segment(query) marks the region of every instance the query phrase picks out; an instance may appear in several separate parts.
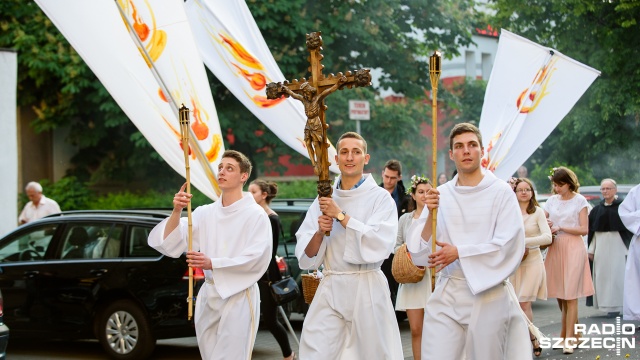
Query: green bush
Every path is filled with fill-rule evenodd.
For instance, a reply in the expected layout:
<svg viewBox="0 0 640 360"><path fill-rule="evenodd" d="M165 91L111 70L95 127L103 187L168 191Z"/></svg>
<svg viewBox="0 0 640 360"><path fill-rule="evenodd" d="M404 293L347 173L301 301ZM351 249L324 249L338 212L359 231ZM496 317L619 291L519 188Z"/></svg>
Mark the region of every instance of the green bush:
<svg viewBox="0 0 640 360"><path fill-rule="evenodd" d="M144 193L134 193L127 191L115 193L111 193L104 196L97 197L96 201L92 203L89 209L102 210L134 209L141 208L160 208L171 209L173 206L172 201L175 193L161 192L151 190ZM196 189L192 187L192 194L194 195L192 199L192 210L199 206L205 204L211 203L210 199Z"/></svg>
<svg viewBox="0 0 640 360"><path fill-rule="evenodd" d="M43 187L43 193L48 197L57 201L63 211L78 210L115 210L124 209L157 208L171 209L173 206L172 202L175 192L162 192L154 190L143 192L136 192L124 191L102 195L98 195L90 189L89 184L80 182L75 176L65 177L54 183L47 180L41 180L40 183ZM316 180L295 180L284 182L278 182L278 198L312 198L316 196ZM209 198L192 186L192 209L213 202ZM20 211L29 200L23 192L19 200L19 209Z"/></svg>
<svg viewBox="0 0 640 360"><path fill-rule="evenodd" d="M93 193L87 186L87 184L80 181L75 176L69 176L61 179L54 183L52 183L48 180L41 180L40 183L43 188L43 193L45 196L54 200L58 203L62 211L86 209L92 201L94 197Z"/></svg>
<svg viewBox="0 0 640 360"><path fill-rule="evenodd" d="M278 185L278 193L276 199L293 198L314 198L317 194L317 182L314 180L293 180L295 181L280 182L276 181Z"/></svg>

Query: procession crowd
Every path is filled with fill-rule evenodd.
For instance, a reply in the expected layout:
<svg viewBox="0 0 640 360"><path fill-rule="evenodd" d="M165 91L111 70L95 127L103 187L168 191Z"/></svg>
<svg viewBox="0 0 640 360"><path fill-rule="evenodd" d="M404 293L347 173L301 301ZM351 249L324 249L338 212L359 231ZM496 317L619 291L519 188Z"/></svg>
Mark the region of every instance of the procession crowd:
<svg viewBox="0 0 640 360"><path fill-rule="evenodd" d="M191 199L183 185L173 198L173 214L155 227L149 238L149 244L165 255L177 257L186 252L189 265L204 270L206 280L197 297L195 319L198 344L203 359L249 359L255 339L260 311L280 346L284 359L404 359L395 310L406 311L410 326L414 359L530 359L541 354L538 329L533 325L532 301L549 297L558 299L565 354L572 353L579 335L573 331L578 319L577 299L594 294L593 305L608 313L624 312L625 319L640 320L637 280L640 273L637 238L640 231L640 197L637 185L623 202L616 198L616 182L612 179L601 180L602 202L589 212L587 200L580 194L578 178L568 167L554 168L549 177L554 193L541 209L537 203L533 183L523 176L504 182L479 166L484 153L480 131L473 125L465 123L455 125L449 136L449 156L457 168L451 181L442 173L435 188L426 176L413 175L407 190L402 183L402 167L396 159L386 163L380 185L363 169L370 159L364 137L348 131L338 139L336 160L340 173L333 185L331 197L316 197L296 235L296 254L301 269L322 270L322 278L304 320L298 355L292 351L284 330L276 318L277 305L268 288L281 277L273 260L280 232L279 216L268 207L277 192L277 184L258 179L249 185L249 193L241 192L251 172L251 163L241 152L226 150L218 169L220 200L194 210L190 220L180 215ZM389 286L380 266L396 251L395 261L408 261L411 268L427 271L420 281L400 284L395 306L391 303ZM192 229L193 250L187 252L188 228ZM431 285L430 267L437 271L436 285ZM625 276L625 255L630 254ZM593 272L589 266L589 258L593 258ZM588 236L588 248L581 237Z"/></svg>

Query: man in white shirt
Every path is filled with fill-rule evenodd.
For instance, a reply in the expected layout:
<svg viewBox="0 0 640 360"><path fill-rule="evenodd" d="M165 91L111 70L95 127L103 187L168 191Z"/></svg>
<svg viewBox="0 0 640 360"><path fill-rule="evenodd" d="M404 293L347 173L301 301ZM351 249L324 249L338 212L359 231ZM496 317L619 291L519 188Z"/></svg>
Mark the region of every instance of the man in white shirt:
<svg viewBox="0 0 640 360"><path fill-rule="evenodd" d="M62 212L57 202L44 196L42 193L43 190L41 185L36 182L30 182L25 186L25 191L30 201L26 204L21 213L18 220L20 225L24 224L49 215Z"/></svg>
<svg viewBox="0 0 640 360"><path fill-rule="evenodd" d="M508 278L517 268L525 251L523 222L517 200L511 188L505 181L498 179L490 172L483 172L480 166L484 151L480 132L473 124L463 123L455 125L450 134L450 159L455 162L457 174L452 180L428 192L426 203L430 211L423 211L420 221L412 226L407 244L415 264L433 266L440 274L434 291L426 304L423 330L422 359L512 360L532 358L528 329ZM440 248L431 254L432 210L438 208L436 243Z"/></svg>
<svg viewBox="0 0 640 360"><path fill-rule="evenodd" d="M400 336L387 282L380 266L393 250L398 225L396 205L388 192L377 185L371 174L363 174L364 165L369 161L366 142L358 133L349 132L342 135L338 141L336 158L341 174L335 181L332 198L325 197L317 198L310 207L297 235L296 253L301 269L315 269L324 264L324 277L319 286L304 321L300 345L300 358L306 360L327 360L377 359L396 360L404 359ZM329 230L330 236L324 235Z"/></svg>
<svg viewBox="0 0 640 360"><path fill-rule="evenodd" d="M271 257L272 245L272 230L267 214L248 192L241 191L251 172L251 163L242 153L228 149L222 156L218 169L218 183L222 192L220 198L212 204L198 207L192 214L193 251L187 251L188 266L204 269L205 281L198 294L194 314L197 340L202 358L207 360L218 359L250 359L258 329L260 297L257 282L266 271ZM181 213L193 196L184 192L185 183L173 199L174 208L171 216L157 225L149 235L149 245L167 256L178 257L187 250L188 226L187 218L181 218Z"/></svg>

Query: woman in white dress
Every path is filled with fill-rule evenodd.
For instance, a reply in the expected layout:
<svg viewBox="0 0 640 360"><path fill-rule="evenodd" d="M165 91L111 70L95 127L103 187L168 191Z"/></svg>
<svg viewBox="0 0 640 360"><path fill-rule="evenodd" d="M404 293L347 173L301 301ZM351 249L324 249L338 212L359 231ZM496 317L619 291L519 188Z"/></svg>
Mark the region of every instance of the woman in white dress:
<svg viewBox="0 0 640 360"><path fill-rule="evenodd" d="M531 302L537 299L547 300L547 290L546 275L543 258L540 249L540 245L549 245L552 241L552 235L543 209L538 206L532 184L527 178L520 178L515 181L515 191L520 207L525 229L525 254L520 265L516 271L510 278L522 309L532 323L533 317ZM541 355L542 349L538 340L530 334L534 355L537 357Z"/></svg>
<svg viewBox="0 0 640 360"><path fill-rule="evenodd" d="M588 263L587 250L582 237L588 233L588 203L584 197L578 193L579 183L575 173L569 169L564 167L554 168L550 177L553 184L554 195L547 200L544 210L550 222L551 232L557 234L553 244L549 249L545 262L548 296L557 299L562 313L562 324L560 337L565 338L564 354L572 354L577 343L574 326L578 320L578 303L576 299L594 294L594 288Z"/></svg>
<svg viewBox="0 0 640 360"><path fill-rule="evenodd" d="M424 309L428 299L431 294L431 284L428 272L421 281L414 283L400 284L397 295L396 304L396 310L401 311L406 311L410 326L414 359L421 360L421 352L422 332L424 316ZM432 188L431 184L428 178L414 175L411 179L411 185L407 192L411 197L409 208L414 210L403 215L399 218L397 239L394 253L406 240L407 233L413 221L417 220L420 216L425 206L426 197L428 190Z"/></svg>

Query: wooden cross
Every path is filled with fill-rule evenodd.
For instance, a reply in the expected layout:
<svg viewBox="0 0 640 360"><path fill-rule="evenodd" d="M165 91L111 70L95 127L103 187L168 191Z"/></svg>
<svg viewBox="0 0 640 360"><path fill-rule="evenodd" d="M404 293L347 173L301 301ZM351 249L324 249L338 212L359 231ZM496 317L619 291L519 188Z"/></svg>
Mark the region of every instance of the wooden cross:
<svg viewBox="0 0 640 360"><path fill-rule="evenodd" d="M329 165L328 150L330 146L326 131L328 127L325 120L325 111L328 107L324 105L324 99L330 94L337 90L345 88L371 86L371 77L369 69L362 69L351 72L331 74L326 78L322 72L324 67L321 63L324 57L321 53L323 43L320 32L313 32L306 35L306 46L310 53L309 59L311 76L309 80L302 78L301 80L295 79L290 83L286 80L282 83L269 83L266 89L267 99L276 99L282 96L290 96L303 103L307 120L304 132L304 139L314 171L318 178L317 190L320 197L331 197L332 192L331 181L329 177Z"/></svg>

